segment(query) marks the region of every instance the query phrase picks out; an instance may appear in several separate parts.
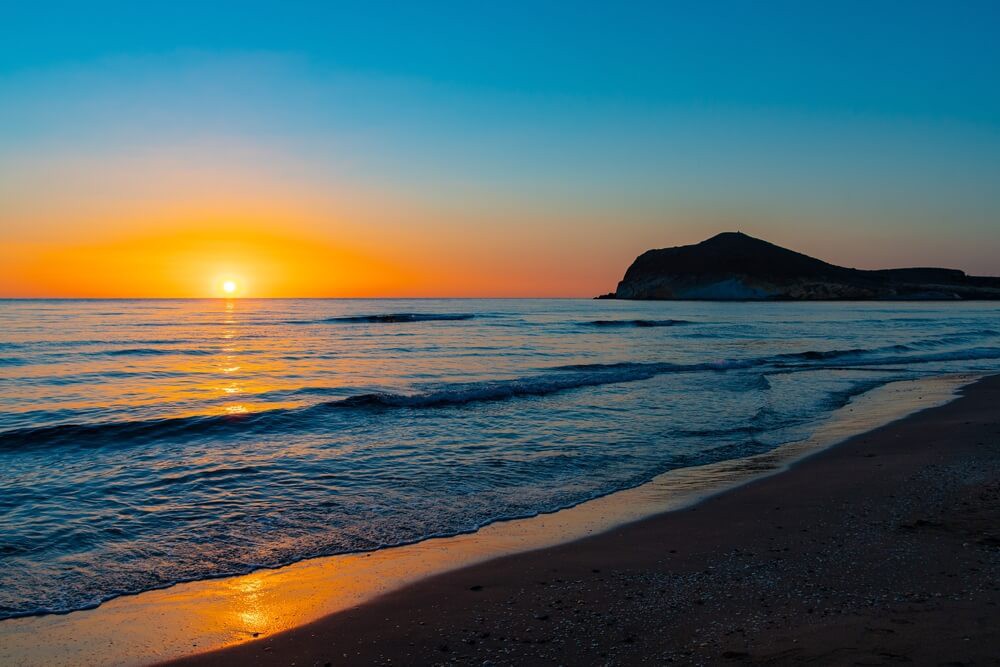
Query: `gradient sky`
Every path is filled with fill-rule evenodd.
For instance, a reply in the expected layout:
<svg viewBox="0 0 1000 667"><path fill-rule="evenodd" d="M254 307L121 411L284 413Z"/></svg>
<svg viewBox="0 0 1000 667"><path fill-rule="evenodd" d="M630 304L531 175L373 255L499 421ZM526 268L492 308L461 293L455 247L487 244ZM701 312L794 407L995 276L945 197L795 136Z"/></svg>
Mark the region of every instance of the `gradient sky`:
<svg viewBox="0 0 1000 667"><path fill-rule="evenodd" d="M15 3L5 8L0 27L0 296L213 296L224 279L236 279L244 296L587 296L611 290L633 258L645 249L695 242L723 230L738 229L840 264L865 268L934 264L1000 275L1000 4L993 2L853 2L463 3L129 2Z"/></svg>

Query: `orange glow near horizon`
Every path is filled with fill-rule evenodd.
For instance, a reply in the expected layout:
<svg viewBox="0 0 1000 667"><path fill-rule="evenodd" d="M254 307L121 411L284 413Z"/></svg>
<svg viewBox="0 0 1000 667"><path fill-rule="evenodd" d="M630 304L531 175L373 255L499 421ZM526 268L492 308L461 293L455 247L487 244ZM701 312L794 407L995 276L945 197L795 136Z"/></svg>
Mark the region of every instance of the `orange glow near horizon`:
<svg viewBox="0 0 1000 667"><path fill-rule="evenodd" d="M537 202L478 201L460 192L450 198L422 197L345 178L332 177L281 152L214 139L134 152L110 150L80 155L33 153L0 167L0 199L5 203L0 218L0 297L56 298L483 297L591 296L611 290L644 242L617 235L609 239L599 215L578 210L558 211ZM227 279L237 283L231 295L221 288Z"/></svg>
<svg viewBox="0 0 1000 667"><path fill-rule="evenodd" d="M289 181L280 174L281 158L264 154L234 162L194 149L189 153L106 157L97 170L89 160L26 158L15 171L0 166L0 196L5 202L0 249L0 298L176 298L589 296L611 289L635 251L623 246L616 257L602 242L598 258L592 239L600 238L590 220L536 210L477 207L459 198L443 206L337 181L323 188L306 181ZM60 187L49 196L36 196L55 181ZM231 293L223 288L225 281L236 283ZM223 145L218 154L239 152ZM193 172L180 167L184 164L199 165Z"/></svg>
<svg viewBox="0 0 1000 667"><path fill-rule="evenodd" d="M43 226L27 224L0 243L0 296L27 298L148 298L403 297L590 296L611 289L632 253L630 249L598 259L569 232L565 220L528 229L493 219L473 230L459 218L422 211L408 211L406 217L393 210L351 212L342 216L318 210L310 216L274 207L249 215L238 209L227 214L212 208L203 213L171 208L130 227L124 215L101 217L61 215Z"/></svg>
<svg viewBox="0 0 1000 667"><path fill-rule="evenodd" d="M393 289L408 280L405 270L354 251L317 240L279 235L260 230L231 235L226 228L211 232L189 230L105 240L67 242L58 244L12 243L0 249L2 291L16 296L101 297L219 297L348 296Z"/></svg>

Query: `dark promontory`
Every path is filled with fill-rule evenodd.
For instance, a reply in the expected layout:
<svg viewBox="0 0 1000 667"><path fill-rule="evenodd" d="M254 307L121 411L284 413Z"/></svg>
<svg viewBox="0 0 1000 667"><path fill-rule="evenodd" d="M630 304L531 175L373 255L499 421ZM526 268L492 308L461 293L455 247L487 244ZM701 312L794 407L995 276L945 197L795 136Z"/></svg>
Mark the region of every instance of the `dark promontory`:
<svg viewBox="0 0 1000 667"><path fill-rule="evenodd" d="M694 245L652 250L643 253L630 266L615 292L599 298L682 300L893 300L1000 299L1000 277L975 277L958 270L938 268L910 268L875 270L861 270L837 266L738 232L726 232Z"/></svg>

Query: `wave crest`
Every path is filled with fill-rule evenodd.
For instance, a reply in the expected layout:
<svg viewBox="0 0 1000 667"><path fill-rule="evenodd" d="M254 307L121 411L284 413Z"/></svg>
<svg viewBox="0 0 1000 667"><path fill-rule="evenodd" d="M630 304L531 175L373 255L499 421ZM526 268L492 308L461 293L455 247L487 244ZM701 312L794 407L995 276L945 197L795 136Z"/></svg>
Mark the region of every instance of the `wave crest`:
<svg viewBox="0 0 1000 667"><path fill-rule="evenodd" d="M333 409L433 408L551 394L579 388L638 381L669 373L720 371L765 367L798 370L831 368L848 358L851 366L882 366L968 360L1000 359L1000 348L982 347L941 353L872 355L880 350L836 350L824 352L810 351L758 358L685 364L661 362L629 362L563 365L549 368L537 375L513 379L450 384L415 393L369 392L298 408L279 408L241 415L204 415L135 421L95 423L71 423L0 431L0 451L51 446L99 447L164 438L197 438L229 430L264 431L276 428L295 429L315 424L310 418ZM746 388L763 390L771 386L764 374L758 374ZM323 393L313 386L309 393Z"/></svg>

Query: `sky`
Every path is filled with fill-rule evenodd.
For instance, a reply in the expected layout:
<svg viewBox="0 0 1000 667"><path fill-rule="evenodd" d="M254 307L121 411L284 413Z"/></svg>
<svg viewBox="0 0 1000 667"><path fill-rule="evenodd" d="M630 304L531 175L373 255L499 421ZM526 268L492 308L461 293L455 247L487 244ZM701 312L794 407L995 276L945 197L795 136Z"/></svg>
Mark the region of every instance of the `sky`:
<svg viewBox="0 0 1000 667"><path fill-rule="evenodd" d="M1000 4L993 2L821 2L487 3L177 2L13 3L0 22L0 297L220 296L223 281L235 281L239 296L590 296L612 290L633 258L648 249L696 242L722 231L739 230L838 264L863 268L939 264L978 274L1000 275Z"/></svg>

